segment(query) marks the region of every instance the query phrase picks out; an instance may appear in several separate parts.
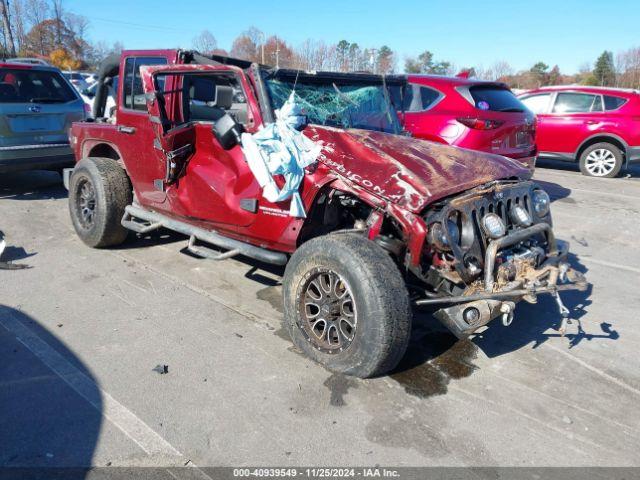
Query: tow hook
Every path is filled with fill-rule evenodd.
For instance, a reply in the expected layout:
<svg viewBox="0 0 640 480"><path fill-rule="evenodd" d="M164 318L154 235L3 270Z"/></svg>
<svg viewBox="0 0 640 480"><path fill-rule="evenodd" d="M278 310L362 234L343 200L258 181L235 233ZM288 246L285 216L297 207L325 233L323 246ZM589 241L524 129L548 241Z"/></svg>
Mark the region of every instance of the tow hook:
<svg viewBox="0 0 640 480"><path fill-rule="evenodd" d="M500 307L500 312L502 312L502 318L501 316L502 324L506 327L510 326L513 321L514 317L515 303L511 302L503 302Z"/></svg>
<svg viewBox="0 0 640 480"><path fill-rule="evenodd" d="M567 273L569 269L569 264L562 261L559 265L559 280L563 283L567 281Z"/></svg>
<svg viewBox="0 0 640 480"><path fill-rule="evenodd" d="M566 333L567 325L572 322L569 318L569 311L567 307L563 303L561 299L560 295L557 291L552 294L558 306L559 312L562 317L562 320L559 329L559 331L563 337Z"/></svg>

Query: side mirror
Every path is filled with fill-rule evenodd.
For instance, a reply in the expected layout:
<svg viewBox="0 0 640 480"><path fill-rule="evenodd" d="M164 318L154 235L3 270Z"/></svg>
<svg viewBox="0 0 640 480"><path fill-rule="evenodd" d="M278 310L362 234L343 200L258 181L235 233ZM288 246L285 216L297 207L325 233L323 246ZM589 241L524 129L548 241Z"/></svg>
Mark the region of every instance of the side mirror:
<svg viewBox="0 0 640 480"><path fill-rule="evenodd" d="M240 136L242 132L242 128L229 114L225 114L213 124L212 130L216 138L220 144L225 150L229 150L240 143Z"/></svg>

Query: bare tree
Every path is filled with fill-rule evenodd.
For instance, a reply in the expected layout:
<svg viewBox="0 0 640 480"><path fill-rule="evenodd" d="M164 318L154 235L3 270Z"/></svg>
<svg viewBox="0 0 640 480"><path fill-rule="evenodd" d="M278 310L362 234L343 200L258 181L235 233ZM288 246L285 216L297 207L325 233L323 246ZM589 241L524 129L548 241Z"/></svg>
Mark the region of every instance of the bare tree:
<svg viewBox="0 0 640 480"><path fill-rule="evenodd" d="M13 25L14 38L16 42L16 49L18 52L22 50L26 34L25 25L25 16L23 4L23 0L13 0L10 5L11 22Z"/></svg>
<svg viewBox="0 0 640 480"><path fill-rule="evenodd" d="M635 47L618 53L616 59L616 68L617 86L629 88L640 88L640 47Z"/></svg>
<svg viewBox="0 0 640 480"><path fill-rule="evenodd" d="M0 0L0 14L2 17L2 23L4 36L6 45L4 46L12 56L15 56L16 52L15 44L13 36L12 28L9 17L10 14L8 5L7 4L7 0Z"/></svg>
<svg viewBox="0 0 640 480"><path fill-rule="evenodd" d="M210 31L205 29L197 36L193 38L192 43L193 48L198 51L202 53L210 53L217 49L217 41L214 35Z"/></svg>
<svg viewBox="0 0 640 480"><path fill-rule="evenodd" d="M315 41L310 39L306 39L296 50L296 56L298 60L298 68L306 70L312 70L316 68L315 63L316 48Z"/></svg>
<svg viewBox="0 0 640 480"><path fill-rule="evenodd" d="M49 6L46 0L24 0L24 17L27 23L31 28L49 18Z"/></svg>
<svg viewBox="0 0 640 480"><path fill-rule="evenodd" d="M481 78L494 81L506 78L514 74L514 70L508 62L503 60L504 61L498 61L493 64L482 72L483 76L478 78Z"/></svg>
<svg viewBox="0 0 640 480"><path fill-rule="evenodd" d="M62 29L64 12L62 4L62 0L52 0L52 9L53 19L56 21L55 26L56 42L61 45L62 42Z"/></svg>
<svg viewBox="0 0 640 480"><path fill-rule="evenodd" d="M30 30L45 21L49 16L49 4L44 0L24 0L24 17L25 23ZM35 32L30 42L35 52L42 55L46 55L45 46L46 40L44 36L44 31L40 29ZM25 33L25 40L27 39L28 33Z"/></svg>
<svg viewBox="0 0 640 480"><path fill-rule="evenodd" d="M265 34L255 27L250 27L249 29L243 32L237 37L233 41L231 49L231 55L236 57L255 62L262 62L262 51L264 50ZM263 61L267 61L266 57Z"/></svg>
<svg viewBox="0 0 640 480"><path fill-rule="evenodd" d="M76 58L85 58L89 57L91 53L90 51L92 47L86 38L87 33L89 26L89 21L86 17L68 12L65 15L65 19L64 24L72 34L73 40L71 43L73 53Z"/></svg>

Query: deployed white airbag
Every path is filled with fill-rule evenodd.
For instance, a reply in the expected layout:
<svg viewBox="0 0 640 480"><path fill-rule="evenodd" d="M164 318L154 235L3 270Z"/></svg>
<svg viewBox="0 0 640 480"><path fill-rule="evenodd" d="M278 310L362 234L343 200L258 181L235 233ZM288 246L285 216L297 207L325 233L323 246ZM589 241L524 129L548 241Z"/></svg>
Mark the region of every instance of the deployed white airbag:
<svg viewBox="0 0 640 480"><path fill-rule="evenodd" d="M291 198L289 215L295 217L306 217L303 204L298 190L305 173L303 169L315 162L321 150L321 145L309 139L297 130L304 122L304 117L301 106L295 102L295 92L292 92L288 99L279 110L275 111L277 121L266 125L254 134L244 133L241 136L242 149L249 166L259 184L263 188L262 196L270 202L279 202ZM283 175L285 182L284 186L279 189L272 175Z"/></svg>

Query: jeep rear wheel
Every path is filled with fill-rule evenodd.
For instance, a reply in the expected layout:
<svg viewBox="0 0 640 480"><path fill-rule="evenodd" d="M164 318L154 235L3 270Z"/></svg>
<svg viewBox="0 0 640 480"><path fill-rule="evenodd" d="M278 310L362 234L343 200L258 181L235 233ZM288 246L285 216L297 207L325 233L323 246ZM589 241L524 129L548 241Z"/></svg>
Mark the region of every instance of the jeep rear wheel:
<svg viewBox="0 0 640 480"><path fill-rule="evenodd" d="M580 156L580 169L583 175L607 178L612 178L617 176L622 168L623 158L622 152L615 146L609 143L601 142L588 147Z"/></svg>
<svg viewBox="0 0 640 480"><path fill-rule="evenodd" d="M72 173L69 183L69 207L72 223L78 235L86 245L97 248L118 245L126 239L128 232L120 223L126 206L132 202L132 189L128 176L122 167L113 159L103 158L87 158L79 161Z"/></svg>
<svg viewBox="0 0 640 480"><path fill-rule="evenodd" d="M284 292L285 324L295 345L307 355L333 371L364 378L382 374L394 368L405 353L409 338L412 314L407 290L399 270L391 258L380 246L360 235L352 234L332 234L307 241L295 252L287 266L284 278Z"/></svg>

